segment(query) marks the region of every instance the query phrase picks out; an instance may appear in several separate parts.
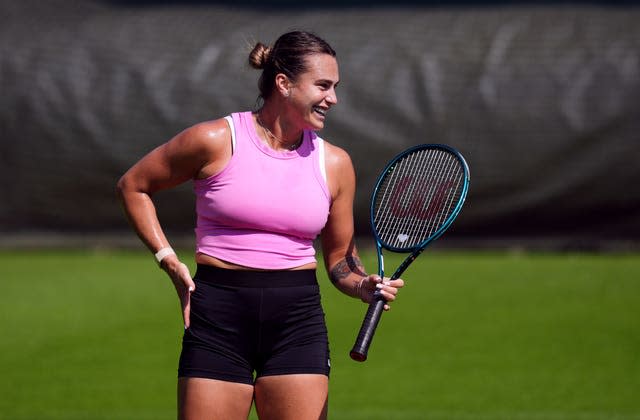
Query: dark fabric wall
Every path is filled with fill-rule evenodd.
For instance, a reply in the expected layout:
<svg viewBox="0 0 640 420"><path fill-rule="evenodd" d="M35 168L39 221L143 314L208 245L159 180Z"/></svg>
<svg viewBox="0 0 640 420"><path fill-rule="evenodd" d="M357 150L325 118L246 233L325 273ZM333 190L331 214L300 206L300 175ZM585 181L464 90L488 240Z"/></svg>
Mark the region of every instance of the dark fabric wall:
<svg viewBox="0 0 640 420"><path fill-rule="evenodd" d="M459 149L468 160L472 177L467 205L447 236L465 239L571 238L580 244L609 240L638 241L640 237L640 164L640 10L634 6L495 4L491 5L348 7L302 9L237 7L201 2L170 4L51 0L4 1L0 2L0 232L6 235L39 232L86 233L126 231L127 226L113 192L118 177L137 159L184 128L199 121L255 108L259 73L246 65L247 53L255 41L272 42L280 33L294 28L314 31L329 41L338 52L341 75L338 105L331 111L323 137L349 150L359 175L356 214L358 233L368 234L368 200L375 178L387 160L405 148L418 143L445 143ZM190 184L157 196L160 217L168 231L192 233L194 218Z"/></svg>

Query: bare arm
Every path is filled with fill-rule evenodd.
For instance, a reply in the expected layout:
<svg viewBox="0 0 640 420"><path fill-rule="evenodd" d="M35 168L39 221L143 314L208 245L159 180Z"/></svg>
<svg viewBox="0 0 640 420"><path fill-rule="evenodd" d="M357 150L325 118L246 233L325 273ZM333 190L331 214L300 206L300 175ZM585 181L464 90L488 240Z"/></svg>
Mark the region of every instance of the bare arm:
<svg viewBox="0 0 640 420"><path fill-rule="evenodd" d="M329 219L322 232L321 238L324 261L329 277L334 285L345 294L362 299L365 302L370 302L374 293L377 288L381 290L382 294L387 301L394 301L398 290L404 283L400 278L391 282L387 279L383 280L376 274L368 275L361 261L355 244L354 233L353 207L355 192L355 174L350 157L341 149L327 144L327 170L329 185L333 199L330 211Z"/></svg>
<svg viewBox="0 0 640 420"><path fill-rule="evenodd" d="M158 219L155 206L152 200L153 193L174 187L190 179L206 177L220 170L230 158L230 134L227 124L223 119L196 125L185 130L166 143L153 150L130 168L119 180L117 186L117 193L130 224L138 236L152 253L170 246ZM181 300L186 327L189 323L189 294L195 287L186 266L173 254L165 257L162 261L161 266L171 278Z"/></svg>
<svg viewBox="0 0 640 420"><path fill-rule="evenodd" d="M156 192L174 187L190 179L207 176L207 172L214 172L225 163L231 153L226 148L225 137L230 135L225 120L219 120L193 126L180 133L169 141L150 152L128 170L120 179L117 185L117 192L127 217L134 230L149 249L154 253L169 244L157 218L156 210L151 197Z"/></svg>

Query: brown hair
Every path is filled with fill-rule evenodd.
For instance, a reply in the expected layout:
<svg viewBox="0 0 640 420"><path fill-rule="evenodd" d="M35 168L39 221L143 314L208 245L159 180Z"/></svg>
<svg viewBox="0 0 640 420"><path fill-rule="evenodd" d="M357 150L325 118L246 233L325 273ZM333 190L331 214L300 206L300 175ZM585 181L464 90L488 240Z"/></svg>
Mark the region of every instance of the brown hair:
<svg viewBox="0 0 640 420"><path fill-rule="evenodd" d="M293 81L302 73L307 70L304 59L307 55L318 54L328 54L335 57L336 53L328 43L314 34L303 31L293 31L281 35L272 47L267 46L258 41L249 55L249 64L254 68L263 70L258 83L260 95L264 100L268 99L274 89L275 77L278 73L284 74Z"/></svg>

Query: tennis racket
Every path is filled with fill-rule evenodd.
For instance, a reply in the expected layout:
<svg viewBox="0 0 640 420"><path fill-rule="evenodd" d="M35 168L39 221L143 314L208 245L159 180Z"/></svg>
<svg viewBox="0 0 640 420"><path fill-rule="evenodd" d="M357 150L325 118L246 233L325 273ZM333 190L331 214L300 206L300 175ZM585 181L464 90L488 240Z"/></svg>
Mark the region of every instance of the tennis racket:
<svg viewBox="0 0 640 420"><path fill-rule="evenodd" d="M469 170L466 162L460 153L449 146L437 144L423 144L406 149L389 162L377 180L371 199L370 216L377 251L379 275L384 278L384 260L382 250L403 253L411 253L396 270L390 279L397 279L428 245L443 234L460 212L467 194L469 182ZM378 291L369 306L355 343L350 353L351 358L361 362L366 360L368 351L386 302Z"/></svg>

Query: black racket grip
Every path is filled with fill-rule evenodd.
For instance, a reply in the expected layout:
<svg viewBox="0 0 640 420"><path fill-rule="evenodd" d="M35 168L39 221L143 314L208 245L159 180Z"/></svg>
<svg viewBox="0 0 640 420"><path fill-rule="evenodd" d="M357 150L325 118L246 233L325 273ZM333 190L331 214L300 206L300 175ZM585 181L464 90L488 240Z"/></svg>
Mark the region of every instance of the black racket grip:
<svg viewBox="0 0 640 420"><path fill-rule="evenodd" d="M367 354L374 335L386 302L382 296L376 294L373 301L370 303L355 343L350 353L351 358L356 361L363 362L367 359Z"/></svg>

